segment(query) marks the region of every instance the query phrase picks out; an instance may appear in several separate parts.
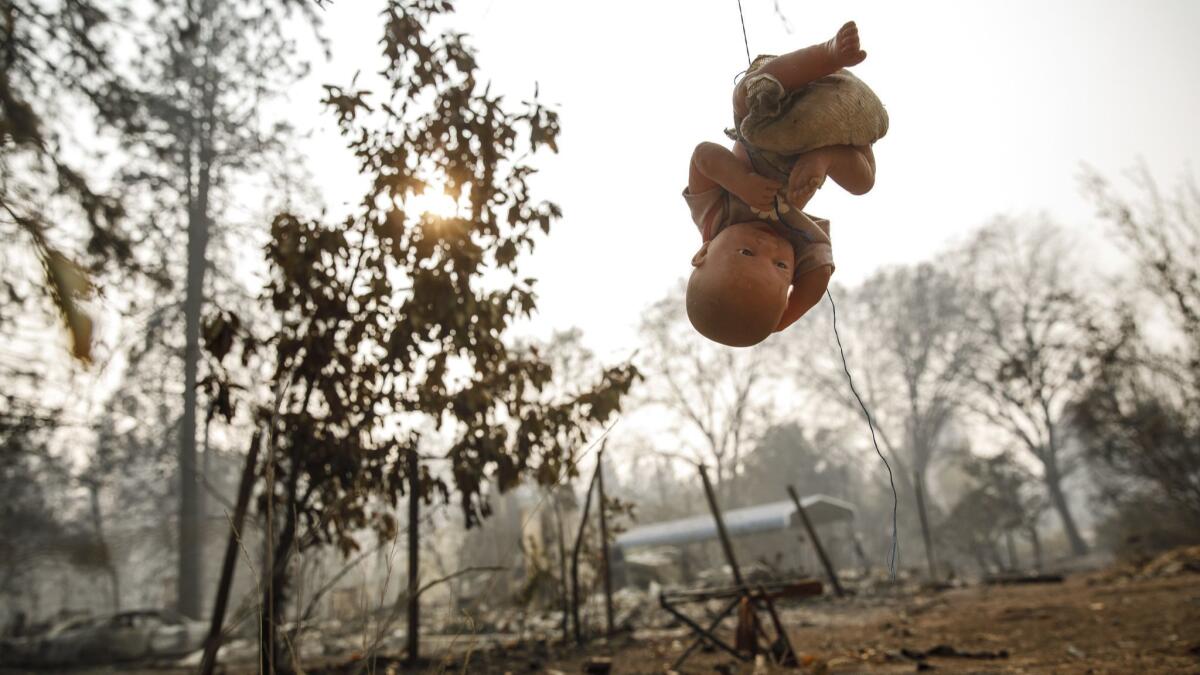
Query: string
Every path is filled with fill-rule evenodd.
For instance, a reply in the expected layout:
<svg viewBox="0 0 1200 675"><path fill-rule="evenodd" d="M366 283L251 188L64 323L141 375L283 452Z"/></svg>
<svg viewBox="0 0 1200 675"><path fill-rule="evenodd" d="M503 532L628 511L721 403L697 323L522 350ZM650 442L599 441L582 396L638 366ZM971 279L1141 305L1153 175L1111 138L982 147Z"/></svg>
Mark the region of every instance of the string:
<svg viewBox="0 0 1200 675"><path fill-rule="evenodd" d="M737 0L738 2L739 16L741 20L741 24L748 66L752 63L749 50L745 24L742 8L741 0Z"/></svg>
<svg viewBox="0 0 1200 675"><path fill-rule="evenodd" d="M870 413L856 389L849 369L837 325L837 310L831 293L827 287L826 292L832 311L833 329L841 357L845 373L851 390L862 409L868 423L874 448L886 467L893 496L892 531L892 542L889 560L889 568L891 580L894 581L896 576L896 562L898 550L897 522L898 502L898 496L891 468L889 463L879 447Z"/></svg>

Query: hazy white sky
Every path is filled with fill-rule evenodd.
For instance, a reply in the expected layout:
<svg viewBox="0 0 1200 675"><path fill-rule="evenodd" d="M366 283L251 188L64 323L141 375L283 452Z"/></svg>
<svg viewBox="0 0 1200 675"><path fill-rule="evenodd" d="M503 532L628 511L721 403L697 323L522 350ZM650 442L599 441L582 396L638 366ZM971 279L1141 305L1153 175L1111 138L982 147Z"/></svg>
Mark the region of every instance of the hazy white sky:
<svg viewBox="0 0 1200 675"><path fill-rule="evenodd" d="M857 20L868 59L854 71L879 93L891 117L890 133L876 145L879 178L872 193L852 198L830 184L815 197L808 210L832 219L837 282L851 285L882 265L921 261L995 214L1047 212L1067 224L1087 228L1095 220L1076 183L1082 162L1115 176L1142 158L1163 181L1171 182L1200 157L1196 123L1200 118L1200 3L1192 0L1129 2L1113 0L804 2L779 0L793 31L789 35L769 0L743 0L751 53L777 53L828 38L847 19ZM546 0L462 1L449 25L472 35L485 75L516 100L530 96L537 81L543 100L557 104L564 130L558 154L541 157L537 196L560 203L566 215L527 265L540 280L539 334L577 324L600 353L619 355L634 350L640 311L684 275L699 239L680 196L691 151L700 140L724 141L733 77L747 66L736 0L569 2ZM320 65L291 99L296 110L310 106L318 133L306 154L332 209L361 195L353 167L329 117L318 106L321 83L346 84L358 69L366 77L378 69L379 3L343 0L325 10L334 60Z"/></svg>

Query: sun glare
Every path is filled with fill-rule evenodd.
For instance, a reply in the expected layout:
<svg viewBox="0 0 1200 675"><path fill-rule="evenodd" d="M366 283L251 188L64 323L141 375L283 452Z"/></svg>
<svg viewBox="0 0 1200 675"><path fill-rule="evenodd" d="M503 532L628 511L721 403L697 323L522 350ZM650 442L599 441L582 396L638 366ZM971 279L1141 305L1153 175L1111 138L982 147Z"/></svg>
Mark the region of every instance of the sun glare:
<svg viewBox="0 0 1200 675"><path fill-rule="evenodd" d="M420 194L408 196L403 205L404 210L412 215L429 214L443 218L450 218L456 216L458 212L457 204L453 198L440 189L432 189Z"/></svg>

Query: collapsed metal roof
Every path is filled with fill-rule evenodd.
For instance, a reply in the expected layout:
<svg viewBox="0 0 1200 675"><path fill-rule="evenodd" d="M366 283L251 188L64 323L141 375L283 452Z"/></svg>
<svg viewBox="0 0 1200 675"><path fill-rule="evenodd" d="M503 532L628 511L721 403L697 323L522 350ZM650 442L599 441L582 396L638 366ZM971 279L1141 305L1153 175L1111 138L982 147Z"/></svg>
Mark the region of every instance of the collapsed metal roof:
<svg viewBox="0 0 1200 675"><path fill-rule="evenodd" d="M675 546L714 539L718 537L715 521L711 513L636 527L618 536L614 544L624 551L632 548L650 546ZM732 537L757 533L775 531L802 526L794 504L790 499L755 506L724 511L723 517L727 531ZM803 497L800 502L814 527L835 522L852 520L855 512L852 504L832 497L818 494Z"/></svg>

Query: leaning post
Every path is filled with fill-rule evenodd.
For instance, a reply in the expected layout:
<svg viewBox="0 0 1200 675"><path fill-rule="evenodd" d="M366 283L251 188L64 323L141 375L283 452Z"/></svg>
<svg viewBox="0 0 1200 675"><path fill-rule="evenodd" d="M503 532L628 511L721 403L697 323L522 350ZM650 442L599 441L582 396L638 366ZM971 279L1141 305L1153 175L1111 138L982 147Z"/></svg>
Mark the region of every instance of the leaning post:
<svg viewBox="0 0 1200 675"><path fill-rule="evenodd" d="M714 518L719 536L727 561L730 565L735 582L740 587L745 585L735 557L731 541L726 530L724 521L704 464L700 464L698 468L705 488L705 494Z"/></svg>
<svg viewBox="0 0 1200 675"><path fill-rule="evenodd" d="M844 597L845 593L834 568L826 553L819 537L805 510L797 493L790 484L787 490L794 504L821 563L838 597Z"/></svg>
<svg viewBox="0 0 1200 675"><path fill-rule="evenodd" d="M608 541L608 532L606 512L606 498L603 475L603 455L604 451L603 447L598 455L597 478L599 517L604 592L605 596L606 628L606 634L610 636L614 633L614 615L612 593L612 583Z"/></svg>
<svg viewBox="0 0 1200 675"><path fill-rule="evenodd" d="M239 485L237 499L231 525L208 636L206 640L200 671L204 675L212 675L217 662L217 653L222 640L222 628L234 575L242 528L255 481L255 472L262 434L256 433L252 438Z"/></svg>

